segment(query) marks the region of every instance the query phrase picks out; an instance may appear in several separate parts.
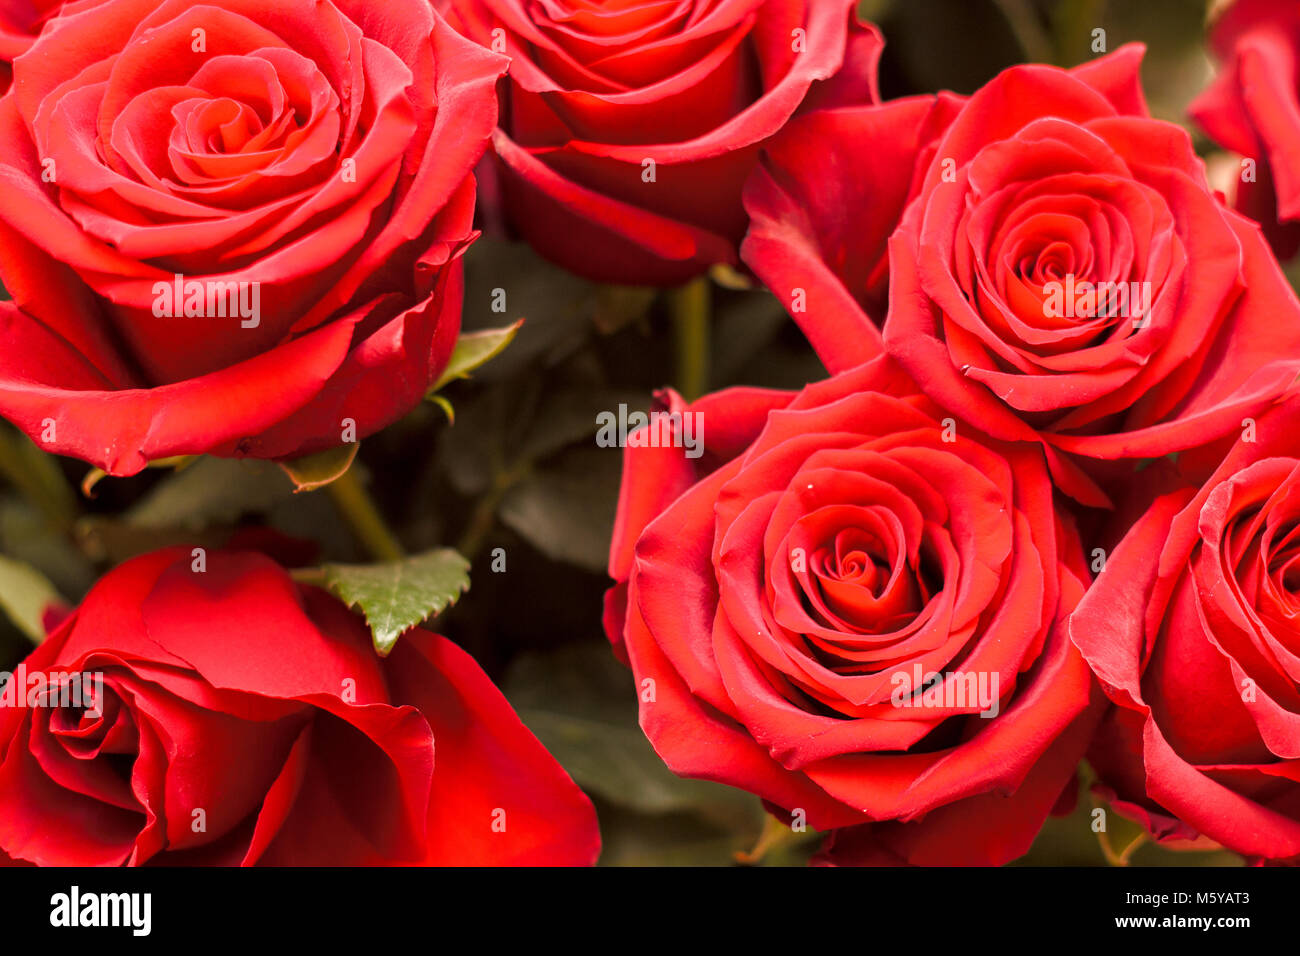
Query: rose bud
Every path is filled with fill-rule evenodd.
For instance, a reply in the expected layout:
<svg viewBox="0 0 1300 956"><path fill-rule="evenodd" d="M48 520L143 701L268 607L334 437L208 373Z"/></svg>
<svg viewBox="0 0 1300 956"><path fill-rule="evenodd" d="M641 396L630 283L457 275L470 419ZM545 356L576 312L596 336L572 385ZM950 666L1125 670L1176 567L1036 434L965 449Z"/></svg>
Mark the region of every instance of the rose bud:
<svg viewBox="0 0 1300 956"><path fill-rule="evenodd" d="M251 552L209 552L199 566L189 550L171 549L134 559L97 582L78 609L23 662L0 696L0 855L42 865L588 865L598 854L599 838L593 806L528 730L470 656L442 637L414 628L381 660L362 619L324 590L297 583L269 557Z"/></svg>
<svg viewBox="0 0 1300 956"><path fill-rule="evenodd" d="M1240 165L1230 191L1236 209L1260 223L1279 257L1290 258L1300 247L1300 97L1295 80L1295 62L1300 50L1300 9L1284 0L1239 0L1219 7L1210 31L1209 46L1221 65L1213 82L1188 108L1193 119L1220 145L1240 155Z"/></svg>

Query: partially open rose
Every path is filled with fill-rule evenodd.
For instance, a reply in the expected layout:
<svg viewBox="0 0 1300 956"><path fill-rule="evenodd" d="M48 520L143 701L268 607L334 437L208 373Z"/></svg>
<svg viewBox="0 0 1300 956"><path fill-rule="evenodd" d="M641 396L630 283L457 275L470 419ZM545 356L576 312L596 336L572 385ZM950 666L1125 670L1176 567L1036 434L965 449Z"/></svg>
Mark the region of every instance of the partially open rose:
<svg viewBox="0 0 1300 956"><path fill-rule="evenodd" d="M0 412L48 450L76 456L119 474L136 472L154 458L191 453L284 457L319 450L378 431L418 403L445 365L458 333L462 279L458 257L472 237L475 165L497 119L494 84L506 61L460 37L421 0L309 2L103 0L76 4L48 23L33 47L14 62L14 88L0 102L0 275L14 302L0 304Z"/></svg>
<svg viewBox="0 0 1300 956"><path fill-rule="evenodd" d="M1121 811L1141 821L1160 839L1183 840L1199 834L1254 859L1292 860L1300 856L1300 464L1295 437L1300 426L1300 400L1293 399L1257 421L1203 487L1180 488L1158 497L1127 534L1069 621L1069 632L1117 706L1108 716L1090 758Z"/></svg>
<svg viewBox="0 0 1300 956"><path fill-rule="evenodd" d="M1236 208L1262 224L1279 256L1289 259L1300 247L1300 20L1300 7L1286 0L1237 0L1220 7L1209 33L1209 45L1220 62L1215 80L1189 107L1190 114L1218 144L1240 155L1249 165L1242 165L1233 187Z"/></svg>
<svg viewBox="0 0 1300 956"><path fill-rule="evenodd" d="M503 210L518 230L542 253L574 272L599 280L633 284L680 282L719 262L733 262L746 222L740 191L762 142L780 129L810 98L824 103L843 95L860 102L876 101L875 68L881 45L879 33L856 23L853 0L688 0L593 3L583 0L444 0L458 26L469 36L511 57L508 91L495 144L504 189ZM838 92L819 82L834 78Z"/></svg>
<svg viewBox="0 0 1300 956"><path fill-rule="evenodd" d="M16 860L46 865L517 865L591 864L600 848L595 816L589 801L524 726L472 658L445 639L419 629L406 634L386 660L375 655L365 623L326 592L297 584L265 555L212 551L198 567L187 550L169 550L137 558L101 579L77 611L25 660L0 697L0 851Z"/></svg>
<svg viewBox="0 0 1300 956"><path fill-rule="evenodd" d="M611 640L623 643L640 688L641 725L662 758L675 772L740 786L817 829L838 829L824 858L834 863L999 864L1023 854L1069 782L1095 723L1101 696L1059 622L1076 605L1087 578L1077 533L1054 509L1051 482L1037 446L994 442L946 417L884 358L791 395L743 390L712 395L691 406L669 403L673 414L699 416L695 431L715 435L699 464L683 464L682 449L629 446L610 569L620 580L606 607Z"/></svg>
<svg viewBox="0 0 1300 956"><path fill-rule="evenodd" d="M1278 399L1300 373L1300 307L1256 225L1222 206L1210 189L1186 131L1148 116L1139 82L1140 48L1127 47L1072 71L1034 65L1009 68L964 102L945 97L812 116L775 145L769 170L757 175L748 199L755 218L745 257L789 307L833 372L877 355L882 339L876 325L888 261L888 306L882 344L935 402L998 439L1041 443L1059 488L1088 505L1108 503L1097 461L1156 457L1216 440ZM874 175L861 184L822 157L868 155ZM883 257L878 238L894 209L904 210ZM799 198L816 189L821 196L798 218Z"/></svg>

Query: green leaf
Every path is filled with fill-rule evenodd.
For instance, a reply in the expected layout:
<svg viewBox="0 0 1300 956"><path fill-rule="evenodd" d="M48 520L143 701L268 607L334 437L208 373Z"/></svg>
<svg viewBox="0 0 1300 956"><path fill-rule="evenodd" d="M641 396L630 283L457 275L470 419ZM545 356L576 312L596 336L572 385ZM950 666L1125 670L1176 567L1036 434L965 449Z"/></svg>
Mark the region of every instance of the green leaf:
<svg viewBox="0 0 1300 956"><path fill-rule="evenodd" d="M789 317L780 301L770 293L757 291L725 298L719 305L713 329L713 366L709 375L713 381L747 381L744 375L748 363L777 338L790 321Z"/></svg>
<svg viewBox="0 0 1300 956"><path fill-rule="evenodd" d="M575 443L590 442L599 429L599 413L607 411L615 411L621 403L632 409L644 411L649 407L650 397L647 393L630 390L554 387L547 387L545 398L533 406L536 415L528 424L527 432L519 436L514 460L539 461ZM614 455L618 459L621 463L621 455Z"/></svg>
<svg viewBox="0 0 1300 956"><path fill-rule="evenodd" d="M458 338L447 366L431 390L431 394L437 392L453 381L467 377L474 370L500 354L514 338L524 321L520 320L508 327L478 332L464 333Z"/></svg>
<svg viewBox="0 0 1300 956"><path fill-rule="evenodd" d="M74 543L76 535L65 534L54 529L39 511L29 503L12 497L0 498L0 551L10 559L30 565L50 580L59 593L75 603L99 577L94 562Z"/></svg>
<svg viewBox="0 0 1300 956"><path fill-rule="evenodd" d="M0 555L0 609L30 638L37 644L44 640L43 612L51 603L64 603L57 591L46 577L28 565Z"/></svg>
<svg viewBox="0 0 1300 956"><path fill-rule="evenodd" d="M222 459L204 456L168 478L153 489L126 514L127 522L138 528L186 528L196 530L235 522L245 514L265 513L278 503L291 497L293 486L282 469L266 461Z"/></svg>
<svg viewBox="0 0 1300 956"><path fill-rule="evenodd" d="M351 468L357 457L360 445L356 442L349 442L332 449L278 464L295 484L295 494L314 491L326 486L337 480Z"/></svg>
<svg viewBox="0 0 1300 956"><path fill-rule="evenodd" d="M142 527L112 515L90 515L78 520L73 533L78 549L99 564L118 565L139 556L165 548L184 545L219 550L229 540L229 529L217 528L200 529L193 527L172 526Z"/></svg>
<svg viewBox="0 0 1300 956"><path fill-rule="evenodd" d="M737 791L728 792L719 785L676 777L660 759L635 723L619 724L572 714L525 708L518 711L520 718L580 786L614 803L642 813L657 814L686 810L717 809L721 805L737 813L735 824L751 825L756 805ZM629 697L636 698L629 686Z"/></svg>
<svg viewBox="0 0 1300 956"><path fill-rule="evenodd" d="M75 518L78 509L75 493L67 482L57 459L44 451L26 436L4 422L0 422L0 476L10 484L43 513L47 521L61 530L67 530Z"/></svg>
<svg viewBox="0 0 1300 956"><path fill-rule="evenodd" d="M507 313L511 317L529 317L507 352L481 370L475 377L480 381L503 382L536 367L549 367L573 353L593 334L591 307L596 286L558 269L538 255L527 243L495 240L485 236L473 243L465 257L465 282L463 329L472 333L496 328L503 320L497 290L503 287L503 276L509 276Z"/></svg>
<svg viewBox="0 0 1300 956"><path fill-rule="evenodd" d="M616 661L608 646L604 644L570 645L548 654L530 653L518 656L501 686L522 720L584 790L628 811L653 815L689 813L729 832L756 834L763 816L760 803L748 793L715 783L678 777L662 762L638 725L637 689L629 671ZM725 855L716 862L730 862Z"/></svg>
<svg viewBox="0 0 1300 956"><path fill-rule="evenodd" d="M326 586L350 607L359 607L372 631L376 651L386 657L402 634L429 618L441 613L458 600L469 587L469 562L454 549L440 549L393 562L367 565L326 564L324 568Z"/></svg>
<svg viewBox="0 0 1300 956"><path fill-rule="evenodd" d="M599 448L575 448L566 453L554 468L532 474L506 493L498 513L501 521L549 558L578 566L598 574L605 570L617 506L618 483L621 466L620 456Z"/></svg>

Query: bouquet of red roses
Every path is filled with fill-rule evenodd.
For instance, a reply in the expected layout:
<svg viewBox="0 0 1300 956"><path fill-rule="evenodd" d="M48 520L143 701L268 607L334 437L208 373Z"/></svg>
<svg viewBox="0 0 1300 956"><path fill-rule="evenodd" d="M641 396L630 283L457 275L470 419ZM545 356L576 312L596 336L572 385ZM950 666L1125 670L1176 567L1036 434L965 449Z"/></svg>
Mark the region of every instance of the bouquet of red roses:
<svg viewBox="0 0 1300 956"><path fill-rule="evenodd" d="M1280 0L1234 0L1181 30L1106 7L1087 25L1052 4L901 4L824 0L69 0L0 10L0 282L0 837L0 863L21 865L578 865L608 863L958 865L1297 861L1300 851L1300 307L1285 264L1300 246L1300 14Z"/></svg>

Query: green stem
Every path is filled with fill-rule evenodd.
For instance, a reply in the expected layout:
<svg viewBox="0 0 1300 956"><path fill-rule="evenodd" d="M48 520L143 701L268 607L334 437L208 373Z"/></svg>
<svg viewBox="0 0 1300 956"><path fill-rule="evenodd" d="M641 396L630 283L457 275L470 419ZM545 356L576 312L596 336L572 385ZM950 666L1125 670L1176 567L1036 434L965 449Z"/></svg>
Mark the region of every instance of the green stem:
<svg viewBox="0 0 1300 956"><path fill-rule="evenodd" d="M669 292L669 307L672 319L676 352L677 391L689 402L696 400L709 389L711 287L707 277L701 277Z"/></svg>
<svg viewBox="0 0 1300 956"><path fill-rule="evenodd" d="M43 452L24 436L7 427L0 427L0 474L34 506L38 509L51 525L61 531L71 530L77 516L77 498L54 458Z"/></svg>
<svg viewBox="0 0 1300 956"><path fill-rule="evenodd" d="M788 825L770 814L765 814L763 828L754 847L749 851L739 851L734 854L735 861L744 865L756 866L761 864L770 851L793 841L798 838Z"/></svg>
<svg viewBox="0 0 1300 956"><path fill-rule="evenodd" d="M374 559L382 561L397 561L405 557L405 549L387 525L374 502L361 482L357 468L351 468L326 487L338 510L358 540Z"/></svg>
<svg viewBox="0 0 1300 956"><path fill-rule="evenodd" d="M1127 866L1130 864L1133 854L1147 842L1147 834L1144 832L1140 832L1123 851L1121 851L1118 858L1120 865Z"/></svg>
<svg viewBox="0 0 1300 956"><path fill-rule="evenodd" d="M1108 865L1114 867L1129 867L1133 855L1147 840L1147 833L1139 832L1123 850L1117 851L1114 847L1107 832L1103 830L1096 833L1097 840L1101 851ZM1100 807L1100 803L1094 798L1091 804L1095 810Z"/></svg>
<svg viewBox="0 0 1300 956"><path fill-rule="evenodd" d="M1112 846L1107 833L1103 831L1098 831L1096 835L1099 847L1106 861L1108 866L1124 866L1125 864L1120 861L1120 857L1114 850Z"/></svg>
<svg viewBox="0 0 1300 956"><path fill-rule="evenodd" d="M517 484L531 473L531 462L523 462L506 471L498 472L492 486L477 503L456 548L460 554L473 561L483 546L495 523L495 516L507 493Z"/></svg>

